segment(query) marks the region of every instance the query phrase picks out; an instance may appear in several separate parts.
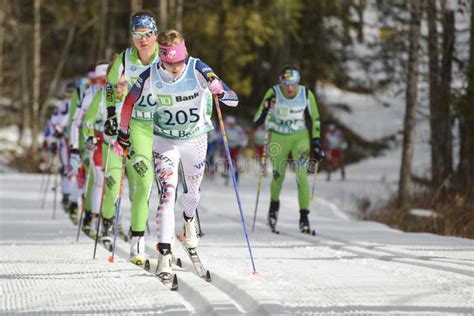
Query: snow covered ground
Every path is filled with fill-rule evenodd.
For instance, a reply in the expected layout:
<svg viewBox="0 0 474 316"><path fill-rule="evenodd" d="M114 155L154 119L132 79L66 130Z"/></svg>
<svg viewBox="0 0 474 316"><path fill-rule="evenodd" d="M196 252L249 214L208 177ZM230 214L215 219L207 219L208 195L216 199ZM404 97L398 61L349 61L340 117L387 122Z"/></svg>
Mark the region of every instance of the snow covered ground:
<svg viewBox="0 0 474 316"><path fill-rule="evenodd" d="M107 263L108 252L99 245L96 260L92 260L94 242L83 234L75 244L76 228L61 210L57 210L57 219L52 221L53 193L49 194L45 209L40 209L39 190L42 176L8 173L0 175L1 190L0 231L0 314L31 313L54 314L188 314L211 315L247 314L260 315L339 314L468 315L473 313L474 299L474 244L471 240L420 233L404 233L377 223L353 220L350 213L355 204L354 199L362 194L382 196L395 185L388 175L382 183L379 175L367 172L367 167L375 162L363 162L348 168L346 182L340 182L336 174L331 182L326 182L324 175L319 176L316 185L317 196L311 205L310 219L319 236L308 236L298 233L298 209L294 176L289 171L282 194L278 235L270 233L265 221L269 200L269 177L264 179L255 233L249 233L257 275L253 273L232 186L225 186L222 178L203 183L201 204L199 210L204 234L199 249L202 260L212 275L212 283L206 283L194 273L189 261L179 247L174 252L183 260L184 266L176 269L179 279L179 289L176 293L166 290L153 275L127 262L129 245L120 240L116 263ZM240 191L247 224L250 230L254 208L257 179L255 175L247 174L241 177ZM152 233L147 236L147 252L156 264L155 241L156 227L154 220L157 199L156 192L151 198L149 224ZM129 201L123 201L124 226L129 225ZM180 229L182 207L177 207L177 224Z"/></svg>

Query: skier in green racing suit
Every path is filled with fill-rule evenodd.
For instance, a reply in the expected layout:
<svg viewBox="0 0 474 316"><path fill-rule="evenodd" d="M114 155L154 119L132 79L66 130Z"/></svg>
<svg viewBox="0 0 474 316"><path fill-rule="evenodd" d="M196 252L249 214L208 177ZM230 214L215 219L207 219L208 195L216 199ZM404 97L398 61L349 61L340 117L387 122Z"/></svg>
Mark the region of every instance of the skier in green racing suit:
<svg viewBox="0 0 474 316"><path fill-rule="evenodd" d="M271 184L271 199L268 217L268 223L272 230L275 231L280 204L279 198L290 153L294 164L298 188L298 198L300 210L299 228L302 233L311 233L308 215L309 211L309 188L307 176L307 168L310 155L310 145L312 145L314 158L317 162L325 156L321 146L319 114L314 94L307 88L298 84L300 80L299 70L293 66L285 66L280 73L279 84L267 90L254 118L254 122L257 127L266 121L266 116L270 115L267 127L270 133L269 154L272 163L273 173ZM306 124L306 117L309 117L312 127L308 130Z"/></svg>
<svg viewBox="0 0 474 316"><path fill-rule="evenodd" d="M131 192L131 219L130 262L139 265L143 265L145 261L145 245L144 236L149 210L148 202L153 183L154 173L152 163L153 131L153 123L152 119L156 104L150 94L142 96L134 110L130 124L130 136L134 146L129 150L126 165ZM142 72L149 68L151 64L159 60L158 47L156 36L158 32L154 15L149 11L145 10L134 13L131 18L130 30L132 35L134 46L125 50L116 57L107 78L106 98L107 108L107 118L104 131L106 135L113 136L117 134L116 92L116 86L121 75L124 74L127 82L128 91Z"/></svg>

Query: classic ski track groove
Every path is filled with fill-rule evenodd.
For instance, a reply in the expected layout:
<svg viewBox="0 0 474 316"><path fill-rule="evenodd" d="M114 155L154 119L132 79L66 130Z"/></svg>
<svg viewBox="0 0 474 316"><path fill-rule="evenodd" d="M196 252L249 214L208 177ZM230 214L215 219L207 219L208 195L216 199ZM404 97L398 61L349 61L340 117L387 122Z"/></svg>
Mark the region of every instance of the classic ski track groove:
<svg viewBox="0 0 474 316"><path fill-rule="evenodd" d="M173 268L177 273L179 286L178 290L182 295L193 307L200 315L210 315L229 314L238 315L247 313L245 312L238 303L237 305L234 300L223 291L213 284L214 280L213 278L212 282L207 282L201 278L196 274L192 265L189 261L187 254L183 251L175 252L178 247L176 244L173 249L175 255L180 255L179 257L181 260L183 268L175 266ZM152 247L147 245L146 250L148 254L155 254L155 257L149 257L151 268L149 273L155 273L157 262L157 251ZM211 298L207 295L203 295L202 293L212 293ZM211 277L215 276L211 271Z"/></svg>
<svg viewBox="0 0 474 316"><path fill-rule="evenodd" d="M424 256L417 256L405 253L383 249L378 249L374 250L374 245L371 245L364 246L359 244L354 244L349 241L326 236L317 232L315 236L304 235L303 233L289 232L284 226L283 230L279 229L280 234L273 234L267 224L264 220L257 220L257 223L260 228L267 230L269 234L284 236L307 242L313 245L322 245L335 250L343 250L350 253L367 258L383 261L391 261L410 265L459 274L470 277L474 277L472 269L470 269L470 265L466 265L461 263L455 263L459 266L464 266L469 269L462 269L454 267L450 267L435 263L433 261L443 262L430 257ZM228 215L209 212L210 214L222 216L235 222L240 222L240 220ZM375 245L375 247L384 245Z"/></svg>
<svg viewBox="0 0 474 316"><path fill-rule="evenodd" d="M270 315L270 313L256 300L244 290L237 285L232 283L221 277L214 271L210 270L212 280L211 282L207 282L199 277L195 271L189 258L185 251L181 249L181 246L175 245L175 248L180 248L179 252L183 255L181 259L183 267L191 273L195 278L199 279L199 282L204 283L215 288L225 295L240 312L246 315ZM176 205L182 208L182 203L179 198ZM180 241L176 241L177 244Z"/></svg>

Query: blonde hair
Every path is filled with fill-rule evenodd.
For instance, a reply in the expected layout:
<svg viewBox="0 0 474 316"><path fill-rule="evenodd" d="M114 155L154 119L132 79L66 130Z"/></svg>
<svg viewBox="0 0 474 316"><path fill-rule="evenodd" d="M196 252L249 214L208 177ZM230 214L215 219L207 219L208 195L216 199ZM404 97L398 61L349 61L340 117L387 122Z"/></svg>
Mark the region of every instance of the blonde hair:
<svg viewBox="0 0 474 316"><path fill-rule="evenodd" d="M157 37L158 44L165 46L174 46L184 41L184 38L180 32L176 30L167 30L169 31L164 31L159 33Z"/></svg>

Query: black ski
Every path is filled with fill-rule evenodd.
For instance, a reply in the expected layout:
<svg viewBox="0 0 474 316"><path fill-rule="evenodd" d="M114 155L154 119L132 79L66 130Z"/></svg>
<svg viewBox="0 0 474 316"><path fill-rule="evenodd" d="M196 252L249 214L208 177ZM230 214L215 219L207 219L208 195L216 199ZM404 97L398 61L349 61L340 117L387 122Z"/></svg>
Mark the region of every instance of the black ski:
<svg viewBox="0 0 474 316"><path fill-rule="evenodd" d="M308 229L302 229L301 232L302 233L306 235L316 236L316 233L314 229L312 230L311 231L308 227Z"/></svg>
<svg viewBox="0 0 474 316"><path fill-rule="evenodd" d="M275 227L271 227L271 232L276 234L280 234L280 232L278 229L277 231Z"/></svg>
<svg viewBox="0 0 474 316"><path fill-rule="evenodd" d="M104 247L110 252L112 252L113 244L112 245L112 240L109 238L101 238L101 241Z"/></svg>
<svg viewBox="0 0 474 316"><path fill-rule="evenodd" d="M196 248L186 248L182 241L184 237L182 233L181 234L177 236L177 238L190 259L193 266L198 276L207 282L211 282L211 278L210 271L206 269L201 260L197 252Z"/></svg>
<svg viewBox="0 0 474 316"><path fill-rule="evenodd" d="M155 274L155 275L165 287L172 291L177 291L178 289L178 282L177 275L174 273L162 273L158 275ZM143 267L146 271L150 272L151 266L149 259L146 259L144 264Z"/></svg>
<svg viewBox="0 0 474 316"><path fill-rule="evenodd" d="M157 278L160 279L161 283L170 290L173 291L177 291L178 289L178 282L177 275L174 273L162 273L159 275L157 275Z"/></svg>

